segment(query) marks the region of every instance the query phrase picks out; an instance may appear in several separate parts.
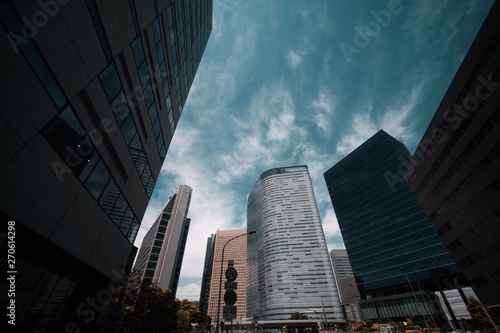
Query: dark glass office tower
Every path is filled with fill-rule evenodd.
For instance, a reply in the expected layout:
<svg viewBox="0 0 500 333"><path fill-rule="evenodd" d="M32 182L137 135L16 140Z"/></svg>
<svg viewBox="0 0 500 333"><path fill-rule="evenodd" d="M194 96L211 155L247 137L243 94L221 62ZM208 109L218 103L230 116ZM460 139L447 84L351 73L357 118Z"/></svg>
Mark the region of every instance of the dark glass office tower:
<svg viewBox="0 0 500 333"><path fill-rule="evenodd" d="M94 331L92 326L97 322L100 311L88 308L87 297L99 299L97 310L106 299L99 292L108 288L107 280L116 276L123 277L130 268L135 254L133 244L141 221L156 182L211 30L212 1L145 1L133 0L99 1L95 0L45 1L12 0L0 2L0 132L2 144L0 150L0 209L3 226L9 221L15 221L19 244L16 253L16 326L9 329L24 332L66 331L65 325L69 322L72 330ZM7 300L4 296L0 302L3 308Z"/></svg>
<svg viewBox="0 0 500 333"><path fill-rule="evenodd" d="M205 255L203 275L202 279L200 295L199 302L199 307L200 311L204 313L208 313L209 298L210 294L210 289L212 274L212 270L214 254L214 250L216 235L212 234L207 240L206 250Z"/></svg>
<svg viewBox="0 0 500 333"><path fill-rule="evenodd" d="M441 316L431 304L435 299L435 294L424 291L441 291L455 287L454 281L461 277L460 270L437 234L405 180L399 174L398 170L405 168L410 157L410 153L404 144L381 130L327 171L324 175L346 248L361 296L360 304L364 319L399 318L403 319L408 316L424 321L432 316Z"/></svg>
<svg viewBox="0 0 500 333"><path fill-rule="evenodd" d="M495 314L500 318L500 115L500 19L500 2L496 1L492 8L442 101L422 139L412 159L412 168L406 175L410 186L444 242L457 262L480 301L488 305Z"/></svg>

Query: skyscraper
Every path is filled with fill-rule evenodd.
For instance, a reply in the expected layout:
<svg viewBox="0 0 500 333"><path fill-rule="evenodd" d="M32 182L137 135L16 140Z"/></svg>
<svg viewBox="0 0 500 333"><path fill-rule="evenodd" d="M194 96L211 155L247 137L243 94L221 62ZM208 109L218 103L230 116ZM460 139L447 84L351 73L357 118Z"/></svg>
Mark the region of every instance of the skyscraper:
<svg viewBox="0 0 500 333"><path fill-rule="evenodd" d="M201 286L199 302L199 307L200 311L204 313L208 313L208 305L210 294L210 288L212 277L213 262L214 256L214 252L215 240L216 238L214 234L207 238L207 242L205 254L204 267Z"/></svg>
<svg viewBox="0 0 500 333"><path fill-rule="evenodd" d="M176 189L170 196L162 211L145 236L141 245L134 268L141 280L148 279L153 283L158 285L161 289L170 289L175 294L177 289L190 223L190 219L187 217L188 213L192 190L188 185L180 185Z"/></svg>
<svg viewBox="0 0 500 333"><path fill-rule="evenodd" d="M228 260L233 260L234 267L237 272L237 277L236 281L238 285L238 289L236 290L237 298L235 305L237 308L236 320L241 320L246 318L247 308L246 304L247 292L246 288L247 278L247 236L239 237L228 243L232 238L241 235L245 235L248 229L237 229L235 230L218 230L215 235L215 242L213 250L213 257L210 287L210 294L208 304L208 314L214 322L216 321L218 309L219 286L221 274L222 251L224 250L224 259L222 273L222 284L225 280L224 274L228 266ZM223 307L225 303L223 299L224 293L223 287L221 291L220 310L220 321L223 317ZM226 248L223 248L227 244Z"/></svg>
<svg viewBox="0 0 500 333"><path fill-rule="evenodd" d="M342 303L347 319L353 322L358 322L362 320L359 304L360 296L355 279L346 250L344 249L334 249L330 251L330 255L333 265L334 273Z"/></svg>
<svg viewBox="0 0 500 333"><path fill-rule="evenodd" d="M260 320L286 320L295 312L309 313L316 311L325 312L328 319L343 319L344 317L333 275L332 268L307 166L293 166L268 170L261 175L249 193L247 207L247 228L256 231L257 237L248 238L248 257L247 310L248 316Z"/></svg>
<svg viewBox="0 0 500 333"><path fill-rule="evenodd" d="M360 305L364 319L391 318L393 319L409 317L418 318L420 323L425 325L425 317L439 316L443 319L443 313L436 313L430 302L437 302L433 292L427 294L425 290L438 291L455 288L455 279L463 279L459 269L417 201L404 178L393 176L406 166L411 155L404 144L381 130L326 172L324 176L337 217L341 232L361 296Z"/></svg>
<svg viewBox="0 0 500 333"><path fill-rule="evenodd" d="M412 159L412 165L405 176L420 203L482 303L487 304L496 315L500 317L500 125L500 22L498 18L500 14L500 4L497 0L493 6L442 101L422 139Z"/></svg>
<svg viewBox="0 0 500 333"><path fill-rule="evenodd" d="M100 312L91 308L92 316L87 315L86 297L95 297L100 290L107 290L109 278L124 277L130 269L136 253L133 244L143 216L160 171L211 30L212 1L97 1L93 0L63 1L20 1L0 2L0 38L1 52L0 101L1 107L0 131L3 141L0 157L0 210L5 221L13 221L20 237L16 254L16 270L17 294L23 296L16 299L18 331L65 331L64 325L71 322L84 331L92 331Z"/></svg>
<svg viewBox="0 0 500 333"><path fill-rule="evenodd" d="M346 249L334 249L330 251L330 255L332 262L335 276L337 280L346 277L353 276L352 268L351 267L347 253Z"/></svg>

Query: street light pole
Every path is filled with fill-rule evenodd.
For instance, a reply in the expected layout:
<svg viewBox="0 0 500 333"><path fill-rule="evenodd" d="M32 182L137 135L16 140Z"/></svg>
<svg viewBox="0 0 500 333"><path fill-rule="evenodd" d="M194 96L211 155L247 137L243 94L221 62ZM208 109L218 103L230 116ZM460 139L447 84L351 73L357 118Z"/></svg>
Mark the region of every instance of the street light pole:
<svg viewBox="0 0 500 333"><path fill-rule="evenodd" d="M255 231L251 231L246 233L238 235L228 240L224 245L222 249L221 261L220 268L220 278L219 282L218 299L217 319L216 324L216 333L219 333L220 312L220 305L222 281L223 264L224 260L224 254L226 246L232 241L240 237L256 233Z"/></svg>
<svg viewBox="0 0 500 333"><path fill-rule="evenodd" d="M400 267L400 270L402 270L404 274L412 292L415 302L415 307L417 311L417 314L421 314L420 313L418 306L418 300L416 296L415 292L411 284L406 272L403 267ZM425 326L428 327L427 320L425 316L425 313L422 314L422 315L425 322Z"/></svg>

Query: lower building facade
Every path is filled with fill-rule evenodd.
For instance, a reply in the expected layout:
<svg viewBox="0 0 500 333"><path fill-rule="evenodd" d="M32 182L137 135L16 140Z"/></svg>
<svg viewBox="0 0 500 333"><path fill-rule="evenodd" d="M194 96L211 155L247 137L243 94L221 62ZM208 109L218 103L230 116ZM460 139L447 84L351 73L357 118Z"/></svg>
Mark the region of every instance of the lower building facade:
<svg viewBox="0 0 500 333"><path fill-rule="evenodd" d="M360 296L359 292L357 288L356 282L347 253L346 249L334 249L330 251L330 256L332 261L334 273L342 303L345 313L346 319L352 323L363 321L361 310L359 306Z"/></svg>

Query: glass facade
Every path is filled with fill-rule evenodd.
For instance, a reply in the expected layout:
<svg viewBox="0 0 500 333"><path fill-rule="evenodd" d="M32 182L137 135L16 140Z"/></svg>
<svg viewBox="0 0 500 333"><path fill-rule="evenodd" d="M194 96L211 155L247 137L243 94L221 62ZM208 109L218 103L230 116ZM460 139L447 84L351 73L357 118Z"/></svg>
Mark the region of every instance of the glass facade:
<svg viewBox="0 0 500 333"><path fill-rule="evenodd" d="M134 0L115 2L88 0L77 3L64 1L41 5L25 0L0 2L0 26L4 39L0 81L4 93L0 95L0 104L7 107L2 119L5 146L2 152L0 186L1 190L0 211L28 231L42 238L39 243L25 246L36 249L52 246L53 251L43 259L36 253L21 251L16 259L28 268L22 274L19 290L33 294L16 298L17 317L28 325L17 325L12 332L63 331L66 323L75 321L74 331L96 332L103 314L89 321L83 320L76 310L82 300L93 297L104 286L96 281L111 279L113 270L128 275L135 255L134 242L167 152L212 28L212 1L198 0L188 1L153 1L147 4ZM171 262L173 287L177 283L183 255L183 249ZM179 231L179 248L184 247L190 223L188 218ZM33 274L28 284L23 282L35 268L42 273ZM69 262L81 264L70 269ZM171 19L167 25L167 13Z"/></svg>
<svg viewBox="0 0 500 333"><path fill-rule="evenodd" d="M460 271L404 179L395 177L406 167L410 154L405 145L381 130L326 172L324 176L336 214L345 245L362 299L367 301L360 304L365 318L382 318L387 314L418 315L430 311L423 298L419 296L417 302L410 294L417 289L416 281L433 281L425 287L437 290L449 288L439 283L447 280L452 281L456 276L460 276ZM372 298L400 294L410 293L397 299L376 301ZM377 307L378 313L371 311Z"/></svg>
<svg viewBox="0 0 500 333"><path fill-rule="evenodd" d="M214 249L216 237L213 233L207 240L206 250L205 254L204 267L201 287L199 303L199 308L202 313L207 313L208 309L208 305L210 292L210 288L212 275L212 268L214 256Z"/></svg>
<svg viewBox="0 0 500 333"><path fill-rule="evenodd" d="M333 272L307 166L296 166L268 170L263 173L253 187L248 197L247 210L247 218L248 230L256 230L256 237L249 237L247 255L248 261L247 284L247 316L262 320L287 320L293 312L309 312L313 309L324 309L328 319L343 319L344 317L334 279Z"/></svg>
<svg viewBox="0 0 500 333"><path fill-rule="evenodd" d="M403 144L382 131L379 132L338 163L324 174L349 258L361 292L365 292L389 286L406 283L406 277L411 281L423 280L459 272L458 268L405 181L397 181L389 177L394 174L398 174L398 168L405 165L411 155Z"/></svg>

